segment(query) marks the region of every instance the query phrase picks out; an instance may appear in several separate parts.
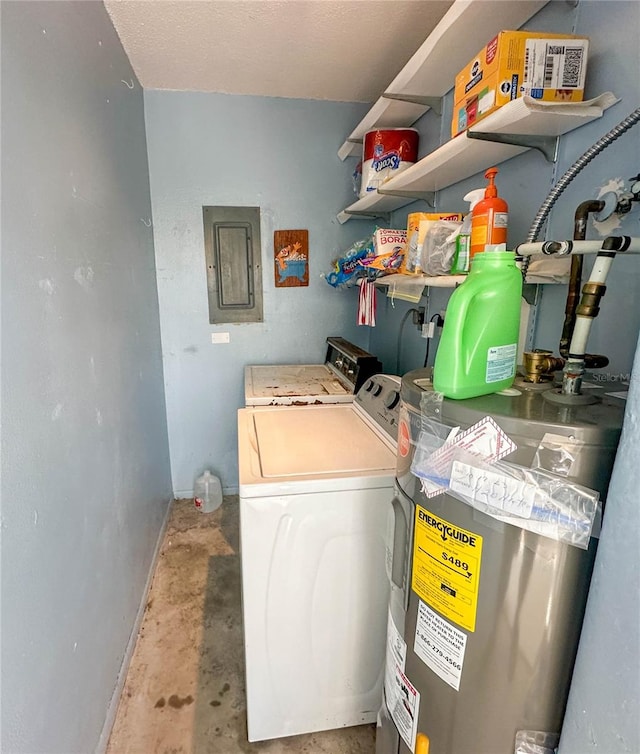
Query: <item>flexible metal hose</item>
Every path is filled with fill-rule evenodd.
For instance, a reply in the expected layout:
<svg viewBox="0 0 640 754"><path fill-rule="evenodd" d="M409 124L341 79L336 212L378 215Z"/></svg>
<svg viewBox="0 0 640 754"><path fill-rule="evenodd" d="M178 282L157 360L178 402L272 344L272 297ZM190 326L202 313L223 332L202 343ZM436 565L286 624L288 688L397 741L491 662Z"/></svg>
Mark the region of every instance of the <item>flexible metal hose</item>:
<svg viewBox="0 0 640 754"><path fill-rule="evenodd" d="M584 152L584 154L574 162L557 182L550 192L538 211L530 228L527 237L527 243L536 241L542 227L555 203L567 187L586 166L590 162L614 141L624 133L640 121L640 108L637 108ZM526 257L522 264L523 277L526 276L530 258Z"/></svg>
<svg viewBox="0 0 640 754"><path fill-rule="evenodd" d="M532 224L527 237L527 241L536 241L542 226L554 204L570 183L584 168L591 161L616 139L640 121L640 108L639 107L591 146L564 174L554 186L541 206Z"/></svg>

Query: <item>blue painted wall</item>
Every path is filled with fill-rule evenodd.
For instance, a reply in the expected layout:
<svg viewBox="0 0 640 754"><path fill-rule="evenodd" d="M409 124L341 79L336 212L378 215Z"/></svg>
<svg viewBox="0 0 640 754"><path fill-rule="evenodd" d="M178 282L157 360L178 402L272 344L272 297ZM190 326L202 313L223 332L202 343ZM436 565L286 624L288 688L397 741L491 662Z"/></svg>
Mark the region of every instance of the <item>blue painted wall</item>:
<svg viewBox="0 0 640 754"><path fill-rule="evenodd" d="M577 3L551 2L525 25L526 29L580 34L591 39L585 98L595 97L610 90L622 100L606 111L602 117L562 137L556 165L546 162L540 152L530 151L499 165L498 191L509 203L509 244L513 245L524 241L535 215L552 187L571 165L596 141L640 105L640 51L637 41L640 36L640 5L634 1L601 0ZM610 361L609 374L629 374L640 324L640 308L631 303L640 299L640 271L637 257L617 256L608 280L608 289L589 341L589 351L609 355ZM583 170L558 200L539 238L572 238L574 210L582 201L598 197L605 186L622 181L629 187L629 178L640 171L640 124L617 140ZM566 285L546 285L542 289L534 346L557 351L563 322L566 293ZM382 357L387 371L396 370L397 339L402 317L412 304L380 300L378 327L371 331L370 349ZM451 92L445 99L442 119L429 112L416 124L421 133L421 153L425 154L449 139L452 102ZM485 185L485 178L480 174L439 192L437 198L437 211L467 211L463 198L468 191ZM422 366L427 344L408 320L404 329L399 372ZM617 234L640 235L640 207L636 207L613 232ZM451 291L432 289L429 302L425 297L419 305L429 304L429 316L445 308ZM414 211L429 211L425 202L416 202L392 214L393 227L406 227L407 213ZM590 220L586 238L595 239L608 234L610 226L597 226ZM430 350L429 364L433 362L437 337ZM593 262L589 258L585 263L585 280ZM622 315L619 302L628 302Z"/></svg>
<svg viewBox="0 0 640 754"><path fill-rule="evenodd" d="M143 594L171 492L148 179L142 94L102 3L3 2L2 7L2 361L2 751L11 754L90 752L96 750Z"/></svg>
<svg viewBox="0 0 640 754"><path fill-rule="evenodd" d="M340 227L335 215L350 201L350 163L340 163L335 155L346 134L367 110L363 105L196 93L145 91L145 105L172 474L174 492L179 496L191 494L195 477L208 467L219 476L226 491L238 490L236 409L244 405L243 371L246 364L323 363L326 354L325 337L338 334L361 346L367 346L369 332L356 324L355 291L338 292L321 277L331 269L331 261L363 233L357 222ZM202 214L205 205L256 206L261 208L264 323L227 325L209 325ZM273 268L273 230L295 228L309 229L310 266L309 287L275 288ZM229 332L230 343L212 345L211 332Z"/></svg>

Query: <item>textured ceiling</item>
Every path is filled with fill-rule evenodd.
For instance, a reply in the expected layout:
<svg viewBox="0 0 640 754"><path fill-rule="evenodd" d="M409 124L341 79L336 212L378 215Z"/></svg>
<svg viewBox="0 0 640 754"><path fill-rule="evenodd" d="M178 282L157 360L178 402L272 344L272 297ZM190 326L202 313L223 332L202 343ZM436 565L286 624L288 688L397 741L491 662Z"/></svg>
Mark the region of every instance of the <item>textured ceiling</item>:
<svg viewBox="0 0 640 754"><path fill-rule="evenodd" d="M373 102L423 42L451 4L450 0L105 0L105 5L143 88L198 91L328 100Z"/></svg>

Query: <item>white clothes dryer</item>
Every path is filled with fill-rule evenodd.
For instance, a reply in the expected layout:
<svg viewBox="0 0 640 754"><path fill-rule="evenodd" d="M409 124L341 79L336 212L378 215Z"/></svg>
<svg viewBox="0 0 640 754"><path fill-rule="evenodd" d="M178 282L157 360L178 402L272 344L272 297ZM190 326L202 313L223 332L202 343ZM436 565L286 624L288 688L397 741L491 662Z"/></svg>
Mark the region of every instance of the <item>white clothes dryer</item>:
<svg viewBox="0 0 640 754"><path fill-rule="evenodd" d="M330 336L327 340L327 350L324 364L254 365L245 366L245 406L276 405L298 405L352 402L355 394L371 375L381 372L382 364L376 357L342 338Z"/></svg>
<svg viewBox="0 0 640 754"><path fill-rule="evenodd" d="M382 697L389 580L386 572L388 519L393 492L400 379L377 374L366 382L352 403L318 406L245 408L238 411L242 582L247 698L248 738L253 741L374 722Z"/></svg>

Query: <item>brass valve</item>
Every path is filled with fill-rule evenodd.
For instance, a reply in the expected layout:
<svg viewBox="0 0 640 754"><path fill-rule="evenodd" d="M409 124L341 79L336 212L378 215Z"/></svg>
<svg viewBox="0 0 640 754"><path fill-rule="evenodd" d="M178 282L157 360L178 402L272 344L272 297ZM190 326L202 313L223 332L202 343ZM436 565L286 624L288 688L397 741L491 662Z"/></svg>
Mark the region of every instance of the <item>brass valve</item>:
<svg viewBox="0 0 640 754"><path fill-rule="evenodd" d="M552 350L536 349L533 351L523 353L524 370L525 374L524 378L526 382L537 383L552 381L555 372L560 370L564 367L565 361L563 358L554 356Z"/></svg>

